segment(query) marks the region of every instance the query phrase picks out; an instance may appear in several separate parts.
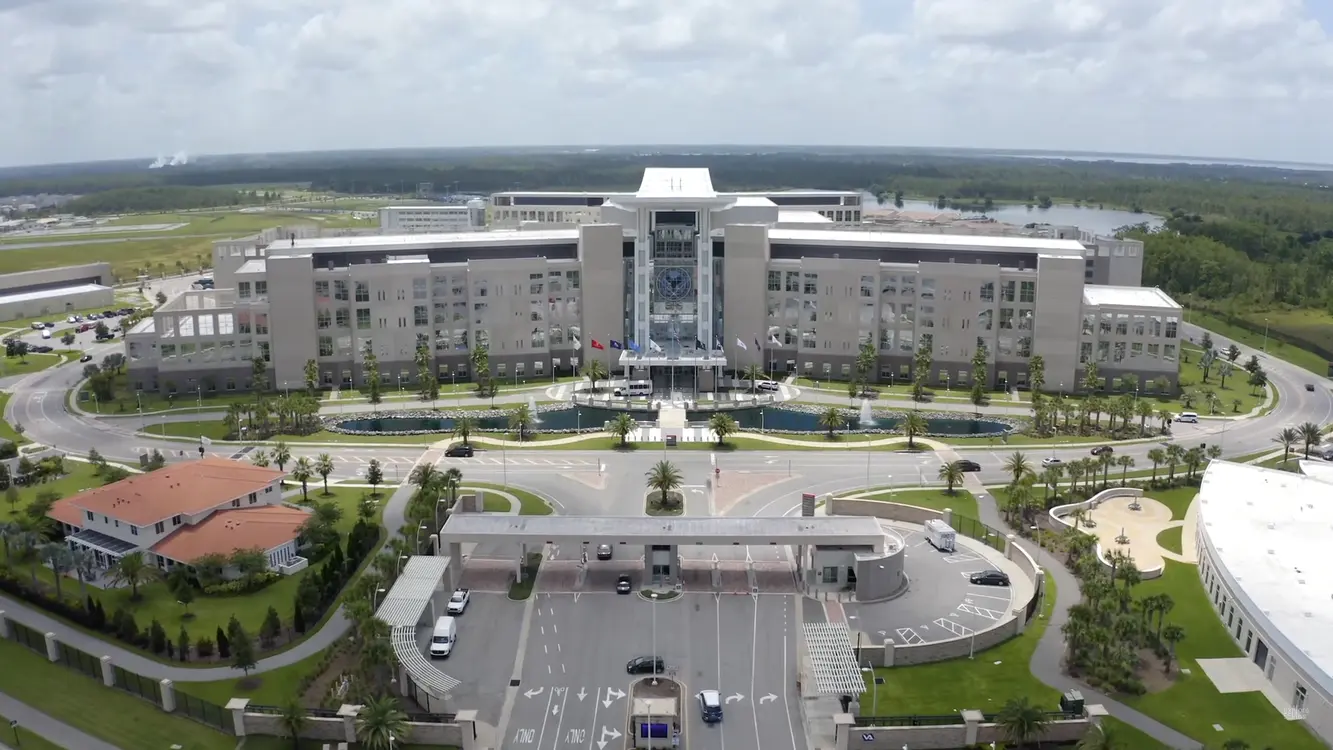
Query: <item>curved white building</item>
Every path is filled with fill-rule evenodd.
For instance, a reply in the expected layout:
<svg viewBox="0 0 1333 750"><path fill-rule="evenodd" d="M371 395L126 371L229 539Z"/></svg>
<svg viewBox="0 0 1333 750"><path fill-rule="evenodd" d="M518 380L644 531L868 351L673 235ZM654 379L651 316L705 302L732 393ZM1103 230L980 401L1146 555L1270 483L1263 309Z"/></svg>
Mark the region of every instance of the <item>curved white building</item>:
<svg viewBox="0 0 1333 750"><path fill-rule="evenodd" d="M1325 742L1333 742L1333 640L1328 637L1333 624L1333 580L1328 552L1323 546L1333 540L1333 485L1317 478L1249 465L1213 460L1205 472L1199 494L1197 537L1200 573L1205 588L1228 632L1243 650L1249 663L1231 673L1251 681L1290 719L1303 719Z"/></svg>

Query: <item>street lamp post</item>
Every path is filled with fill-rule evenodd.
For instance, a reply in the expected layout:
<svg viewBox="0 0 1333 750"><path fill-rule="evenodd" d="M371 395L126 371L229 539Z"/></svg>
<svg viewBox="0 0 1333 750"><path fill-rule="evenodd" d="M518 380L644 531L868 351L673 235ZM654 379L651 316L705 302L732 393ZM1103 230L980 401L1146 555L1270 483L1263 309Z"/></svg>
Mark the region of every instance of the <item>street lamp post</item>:
<svg viewBox="0 0 1333 750"><path fill-rule="evenodd" d="M398 562L396 566L395 577L401 573L401 567L402 561L407 559L410 557L407 555L400 555Z"/></svg>
<svg viewBox="0 0 1333 750"><path fill-rule="evenodd" d="M872 701L874 706L878 707L877 690L877 681L874 675L873 669L869 661L866 661L867 666L861 668L861 671L868 676L872 686Z"/></svg>
<svg viewBox="0 0 1333 750"><path fill-rule="evenodd" d="M656 686L658 684L657 671L657 659L658 657L656 635L656 608L655 606L658 596L657 592L650 592L650 597L654 606L652 608L652 654L653 658L652 671L653 676L652 685Z"/></svg>
<svg viewBox="0 0 1333 750"><path fill-rule="evenodd" d="M1269 323L1269 319L1266 317L1264 318L1265 323L1263 343L1263 351L1267 354L1267 343Z"/></svg>
<svg viewBox="0 0 1333 750"><path fill-rule="evenodd" d="M142 391L136 391L136 399L137 407L141 420L141 431L146 431L146 425L144 417L142 402Z"/></svg>
<svg viewBox="0 0 1333 750"><path fill-rule="evenodd" d="M418 554L420 554L420 534L421 530L427 529L428 525L422 522L417 528L414 534L414 551Z"/></svg>
<svg viewBox="0 0 1333 750"><path fill-rule="evenodd" d="M387 589L381 587L376 589L373 593L372 600L372 610L377 610L378 602L378 595L387 591Z"/></svg>

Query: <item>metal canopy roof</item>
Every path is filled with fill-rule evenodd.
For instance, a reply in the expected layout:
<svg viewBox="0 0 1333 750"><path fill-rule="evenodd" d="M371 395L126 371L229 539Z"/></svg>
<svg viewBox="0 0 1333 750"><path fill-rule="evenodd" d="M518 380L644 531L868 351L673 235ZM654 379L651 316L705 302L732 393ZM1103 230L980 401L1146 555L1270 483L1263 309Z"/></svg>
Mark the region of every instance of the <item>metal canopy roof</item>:
<svg viewBox="0 0 1333 750"><path fill-rule="evenodd" d="M376 617L392 627L390 639L396 658L418 686L437 698L444 699L447 693L461 684L458 680L442 672L426 659L417 641L416 632L422 616L444 578L451 558L436 556L412 556L408 560L401 573L377 610Z"/></svg>
<svg viewBox="0 0 1333 750"><path fill-rule="evenodd" d="M98 548L104 552L117 556L122 556L132 551L140 549L139 545L119 539L91 529L84 529L74 534L70 535L68 539Z"/></svg>
<svg viewBox="0 0 1333 750"><path fill-rule="evenodd" d="M599 544L754 545L864 545L883 551L887 538L877 519L870 517L834 516L800 517L715 517L687 516L664 518L620 516L599 517L579 516L520 516L467 513L452 514L441 531L441 542L490 542L501 540L562 544Z"/></svg>
<svg viewBox="0 0 1333 750"><path fill-rule="evenodd" d="M803 628L803 637L814 674L817 690L822 695L847 695L858 696L867 689L852 646L849 629L846 624L804 623Z"/></svg>

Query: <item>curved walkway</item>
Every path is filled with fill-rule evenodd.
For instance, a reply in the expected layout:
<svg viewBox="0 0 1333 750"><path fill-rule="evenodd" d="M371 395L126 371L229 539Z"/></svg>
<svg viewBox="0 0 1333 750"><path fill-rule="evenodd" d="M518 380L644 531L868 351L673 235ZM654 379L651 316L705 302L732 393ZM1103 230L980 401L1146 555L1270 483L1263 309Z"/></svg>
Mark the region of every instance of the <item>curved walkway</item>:
<svg viewBox="0 0 1333 750"><path fill-rule="evenodd" d="M850 449L857 450L901 444L906 448L907 437L895 435L873 440L838 443L822 443L748 431L744 431L731 436L783 445L814 449ZM521 442L478 435L470 436L469 442L498 446L528 449L576 444L582 442L613 437L609 432L584 433L546 440ZM927 438L918 437L914 439L916 446L923 450L936 450L945 447L945 443ZM460 440L452 437L432 444L432 448L441 450Z"/></svg>
<svg viewBox="0 0 1333 750"><path fill-rule="evenodd" d="M114 664L142 676L158 680L170 679L176 682L212 681L236 677L236 669L229 666L200 667L196 668L158 661L64 623L27 604L0 594L0 608L8 618L44 633L54 633L58 640L95 656L110 656ZM325 650L335 643L347 630L350 624L340 604L328 617L320 627L290 648L259 660L249 673L257 674L288 666ZM405 480L394 492L384 507L383 524L389 531L389 538L393 538L404 524L406 507L413 490ZM438 456L428 459L434 461Z"/></svg>
<svg viewBox="0 0 1333 750"><path fill-rule="evenodd" d="M1162 723L1064 674L1062 664L1065 652L1065 643L1062 628L1067 621L1069 608L1079 603L1081 592L1078 580L1048 552L1033 547L1028 540L1016 537L1016 542L1051 575L1057 586L1056 598L1048 624L1030 661L1030 671L1041 682L1062 692L1074 689L1080 691L1088 704L1102 704L1110 715L1170 746L1182 750L1203 750L1202 744ZM994 529L1006 528L994 499L975 475L965 474L964 486L977 497L980 520Z"/></svg>

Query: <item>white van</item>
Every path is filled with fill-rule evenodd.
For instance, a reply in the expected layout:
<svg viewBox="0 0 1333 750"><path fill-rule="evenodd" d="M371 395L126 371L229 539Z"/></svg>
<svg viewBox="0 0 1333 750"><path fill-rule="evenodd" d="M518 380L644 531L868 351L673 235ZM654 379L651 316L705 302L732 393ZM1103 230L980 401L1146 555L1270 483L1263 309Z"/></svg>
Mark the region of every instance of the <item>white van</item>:
<svg viewBox="0 0 1333 750"><path fill-rule="evenodd" d="M941 519L930 519L925 522L924 526L927 539L933 547L942 552L954 552L956 548L956 531Z"/></svg>
<svg viewBox="0 0 1333 750"><path fill-rule="evenodd" d="M48 329L43 329L41 332L41 338L44 339L48 339L48 340L52 338L52 332Z"/></svg>
<svg viewBox="0 0 1333 750"><path fill-rule="evenodd" d="M622 384L616 385L613 391L614 396L623 398L630 397L644 397L651 396L652 392L652 385L651 381L641 380L636 381L631 381L627 384Z"/></svg>
<svg viewBox="0 0 1333 750"><path fill-rule="evenodd" d="M1177 416L1175 421L1183 423L1199 423L1199 418L1196 412L1183 412Z"/></svg>
<svg viewBox="0 0 1333 750"><path fill-rule="evenodd" d="M457 641L457 631L455 618L447 616L439 617L432 633L429 651L431 657L449 657Z"/></svg>

